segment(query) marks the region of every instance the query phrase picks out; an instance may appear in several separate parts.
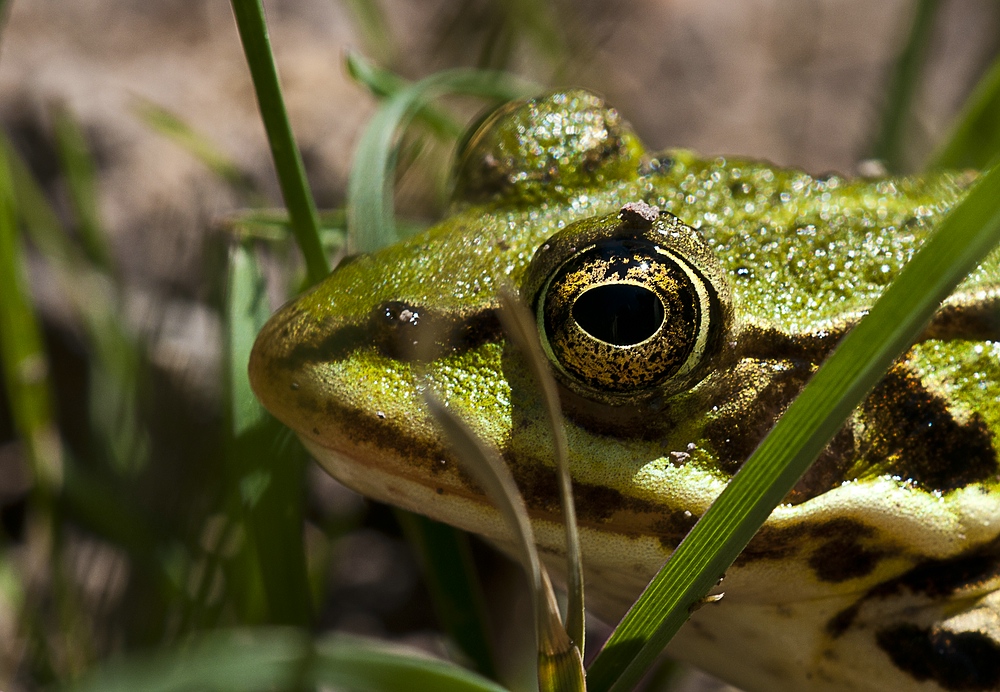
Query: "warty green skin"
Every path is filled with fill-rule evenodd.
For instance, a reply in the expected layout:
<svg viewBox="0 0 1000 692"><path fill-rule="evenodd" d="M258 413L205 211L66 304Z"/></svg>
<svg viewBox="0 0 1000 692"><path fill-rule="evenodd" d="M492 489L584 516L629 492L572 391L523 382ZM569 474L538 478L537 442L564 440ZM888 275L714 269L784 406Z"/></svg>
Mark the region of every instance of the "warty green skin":
<svg viewBox="0 0 1000 692"><path fill-rule="evenodd" d="M452 215L420 235L342 264L319 286L282 308L261 332L250 362L251 382L265 406L296 431L328 472L361 492L505 542L503 523L463 473L420 401L419 387L432 387L484 438L503 452L528 503L541 551L559 572L563 537L543 411L522 359L507 346L494 319L500 278L524 288L531 259L548 238L581 219L611 227L624 204L643 200L692 226L716 256L732 297L732 324L697 384L665 396L645 394L615 407L593 403L562 389L583 544L589 610L611 621L621 616L691 525L703 513L839 338L880 294L974 178L965 172L880 180L816 177L758 162L727 158L703 159L680 149L649 157L615 112L587 92L567 92L509 107L471 139L459 164L457 198ZM1000 690L1000 543L1000 254L994 252L949 299L922 339L888 375L725 577L722 602L698 610L670 647L672 653L749 690Z"/></svg>

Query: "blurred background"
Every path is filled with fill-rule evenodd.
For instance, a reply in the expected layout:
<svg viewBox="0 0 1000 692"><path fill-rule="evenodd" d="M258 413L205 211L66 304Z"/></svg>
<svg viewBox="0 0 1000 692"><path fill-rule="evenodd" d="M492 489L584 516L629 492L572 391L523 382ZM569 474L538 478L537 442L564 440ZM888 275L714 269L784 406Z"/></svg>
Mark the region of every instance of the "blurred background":
<svg viewBox="0 0 1000 692"><path fill-rule="evenodd" d="M0 690L34 690L75 679L102 660L127 652L169 646L195 630L269 622L233 510L233 475L228 457L224 303L227 250L239 210L281 206L281 198L229 2L217 0L8 0L0 3L0 130L27 225L57 235L31 234L25 250L26 288L39 316L53 413L41 446L54 445L60 468L48 477L18 433L10 397L0 390ZM676 147L761 158L816 173L852 173L872 157L903 173L918 171L947 135L954 118L1000 49L1000 5L990 0L913 1L815 0L633 0L628 2L497 0L272 0L264 2L290 117L319 207L342 209L355 144L377 105L376 96L348 76L344 58L349 50L410 80L455 66L504 68L549 87L579 85L606 95L652 149ZM339 629L413 643L446 653L417 563L392 512L366 502L307 464L303 484L304 542L317 631ZM446 209L448 146L431 143L403 163L396 211L417 225L433 222ZM473 553L487 578L497 636L524 637L525 625L509 622L515 569L477 544ZM884 135L903 54L919 72L889 144ZM274 302L285 296L295 252L275 245L268 268ZM446 106L464 121L484 104L456 99Z"/></svg>

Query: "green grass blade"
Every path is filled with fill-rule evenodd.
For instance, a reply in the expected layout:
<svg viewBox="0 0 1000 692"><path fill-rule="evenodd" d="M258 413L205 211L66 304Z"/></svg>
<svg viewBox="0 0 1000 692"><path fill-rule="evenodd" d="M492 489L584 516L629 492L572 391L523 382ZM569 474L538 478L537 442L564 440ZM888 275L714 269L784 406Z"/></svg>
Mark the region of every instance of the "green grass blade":
<svg viewBox="0 0 1000 692"><path fill-rule="evenodd" d="M912 110L913 97L919 84L939 0L918 0L913 22L907 42L897 60L887 90L887 100L884 108L880 130L872 151L872 157L881 160L889 171L900 172L905 168L906 145L904 138L907 122Z"/></svg>
<svg viewBox="0 0 1000 692"><path fill-rule="evenodd" d="M227 331L227 378L231 408L231 433L234 438L246 433L266 420L267 414L257 400L250 387L247 369L251 349L257 334L267 319L270 313L265 284L252 254L245 244L237 244L232 247L230 254L226 321Z"/></svg>
<svg viewBox="0 0 1000 692"><path fill-rule="evenodd" d="M280 243L287 239L291 230L290 222L286 209L255 209L238 211L227 215L219 221L219 227L239 240L260 240ZM320 238L325 254L331 255L342 250L346 243L346 215L342 209L320 211Z"/></svg>
<svg viewBox="0 0 1000 692"><path fill-rule="evenodd" d="M349 76L379 98L392 97L412 83L387 70L380 68L357 53L348 52L345 61ZM463 126L446 113L429 105L425 105L416 112L414 118L424 123L440 138L456 140L464 131Z"/></svg>
<svg viewBox="0 0 1000 692"><path fill-rule="evenodd" d="M43 498L50 498L62 482L62 454L60 441L54 425L52 404L50 397L49 365L43 342L41 327L31 303L23 271L24 257L18 225L18 216L14 196L13 182L4 152L0 150L0 364L16 430L24 443L34 479Z"/></svg>
<svg viewBox="0 0 1000 692"><path fill-rule="evenodd" d="M425 579L441 625L472 663L476 671L492 679L497 677L487 633L485 600L476 575L467 534L452 527L411 512L396 510L395 515L402 527L407 539L420 556Z"/></svg>
<svg viewBox="0 0 1000 692"><path fill-rule="evenodd" d="M64 227L24 163L6 143L2 141L0 148L10 154L19 214L29 237L47 261L58 288L83 325L90 354L89 421L94 438L102 449L95 455L103 465L108 462L119 471L143 469L149 454L145 428L140 424L139 393L143 364L142 349L121 319L121 306L117 288L103 269L92 247L107 247L103 236L93 237L91 250L81 250ZM98 232L99 226L94 224L91 231ZM96 206L96 200L85 204Z"/></svg>
<svg viewBox="0 0 1000 692"><path fill-rule="evenodd" d="M98 200L95 165L80 124L66 106L53 107L54 132L63 173L66 179L71 205L76 218L79 235L88 260L102 271L111 272L113 266L97 204Z"/></svg>
<svg viewBox="0 0 1000 692"><path fill-rule="evenodd" d="M367 53L375 56L382 64L388 64L392 62L396 53L396 49L391 40L392 34L379 0L345 0L345 4L360 32L365 49Z"/></svg>
<svg viewBox="0 0 1000 692"><path fill-rule="evenodd" d="M312 615L303 533L303 487L307 458L300 445L292 441L286 430L265 412L252 394L247 373L247 364L254 339L269 314L264 281L251 253L243 245L236 245L231 252L227 305L227 376L231 418L230 441L227 451L241 497L248 536L255 552L267 599L270 622L278 624L308 625Z"/></svg>
<svg viewBox="0 0 1000 692"><path fill-rule="evenodd" d="M219 631L193 639L185 645L150 655L138 655L96 671L77 684L61 688L70 692L189 692L196 689L217 692L261 692L292 689L297 684L318 684L355 692L505 692L502 687L454 664L432 658L412 650L345 635L330 636L314 644L300 631L288 628L263 628L252 630Z"/></svg>
<svg viewBox="0 0 1000 692"><path fill-rule="evenodd" d="M437 73L404 88L387 98L366 129L355 151L354 161L348 184L348 247L351 252L369 252L398 241L394 218L393 192L396 148L398 137L424 105L443 95L453 93L510 101L538 90L534 85L502 72L457 69Z"/></svg>
<svg viewBox="0 0 1000 692"><path fill-rule="evenodd" d="M137 655L115 664L111 664L87 676L78 684L62 688L74 692L187 692L191 690L210 690L214 692L250 692L291 689L310 648L310 642L303 633L291 629L264 629L258 630L216 632L193 640L185 646L144 656Z"/></svg>
<svg viewBox="0 0 1000 692"><path fill-rule="evenodd" d="M944 298L1000 241L1000 169L993 169L982 177L963 202L957 205L869 312L846 337L789 408L772 431L689 534L616 629L589 670L588 679L592 692L631 690L687 618L690 608L712 588L769 515L891 364L914 341Z"/></svg>
<svg viewBox="0 0 1000 692"><path fill-rule="evenodd" d="M136 97L131 104L131 109L146 126L175 143L203 164L217 176L244 194L256 198L256 193L251 178L228 156L207 138L195 130L181 118L162 106L144 98ZM262 200L251 199L251 203L262 204Z"/></svg>
<svg viewBox="0 0 1000 692"><path fill-rule="evenodd" d="M39 185L34 179L26 163L0 129L0 157L5 157L12 179L12 188L18 215L23 223L28 237L37 249L50 261L58 262L64 267L72 263L81 264L85 263L82 253L69 242L67 235L58 216Z"/></svg>
<svg viewBox="0 0 1000 692"><path fill-rule="evenodd" d="M434 659L405 648L343 635L335 635L317 643L316 647L314 679L316 683L359 692L505 692L503 687L472 672L445 661Z"/></svg>
<svg viewBox="0 0 1000 692"><path fill-rule="evenodd" d="M95 186L91 179L93 164L78 127L68 114L64 114L61 134L63 158L68 166L81 170L64 172L75 190L78 217L94 216L88 223L83 251L74 243L27 167L6 140L0 141L0 149L9 156L19 213L29 237L48 262L63 294L83 323L91 352L90 423L95 438L104 448L98 456L120 470L137 471L145 466L149 451L145 430L140 424L138 395L143 361L141 350L134 337L122 323L119 297L107 274L110 264L106 250L107 244L96 216L97 203Z"/></svg>
<svg viewBox="0 0 1000 692"><path fill-rule="evenodd" d="M937 169L966 167L984 169L997 159L1000 154L1000 57L997 57L966 102L962 112L958 117L950 135L932 159L928 168Z"/></svg>
<svg viewBox="0 0 1000 692"><path fill-rule="evenodd" d="M280 88L276 66L271 51L261 0L231 0L240 37L251 74L262 118L269 142L283 196L288 209L297 241L304 256L311 283L317 283L329 273L330 269L320 243L318 214L305 174L302 158L294 139Z"/></svg>

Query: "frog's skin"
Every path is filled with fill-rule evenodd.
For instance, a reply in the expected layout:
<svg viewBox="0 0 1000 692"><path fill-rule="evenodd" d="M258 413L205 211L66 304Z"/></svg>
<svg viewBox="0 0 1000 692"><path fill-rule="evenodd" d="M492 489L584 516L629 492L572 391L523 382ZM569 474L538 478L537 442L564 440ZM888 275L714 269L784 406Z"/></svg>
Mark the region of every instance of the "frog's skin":
<svg viewBox="0 0 1000 692"><path fill-rule="evenodd" d="M253 388L266 407L295 431L328 472L360 492L503 542L506 532L497 513L470 482L423 405L418 385L426 382L503 454L526 499L542 554L557 572L562 564L563 534L545 416L523 359L507 344L497 323L498 279L506 276L536 312L561 390L582 539L589 609L610 622L621 616L693 523L701 516L839 339L861 316L973 181L970 174L940 173L921 178L869 179L821 178L744 159L700 159L686 150L648 156L618 114L588 92L570 91L502 108L469 140L459 160L454 209L446 220L418 236L342 264L323 284L284 307L266 324L249 363ZM749 690L1000 690L1000 255L994 253L946 301L917 344L892 368L725 576L723 600L697 610L671 645L670 653ZM648 317L621 315L617 337L601 322L612 307L573 302L589 281L636 280L636 267L651 258L666 262L664 338L631 345L649 335ZM638 238L646 253L618 275L573 256L612 237ZM624 345L597 345L572 321L575 313L592 330Z"/></svg>

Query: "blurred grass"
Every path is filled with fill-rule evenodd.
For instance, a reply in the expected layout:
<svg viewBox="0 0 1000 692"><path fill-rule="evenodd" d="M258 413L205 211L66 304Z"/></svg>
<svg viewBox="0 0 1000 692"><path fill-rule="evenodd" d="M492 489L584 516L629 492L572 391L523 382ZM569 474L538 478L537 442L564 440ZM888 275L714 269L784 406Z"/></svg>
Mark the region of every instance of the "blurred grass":
<svg viewBox="0 0 1000 692"><path fill-rule="evenodd" d="M312 638L330 624L316 619L332 588L315 562L329 553L341 529L327 529L306 504L304 455L297 442L264 414L247 389L245 362L257 328L270 309L256 250L265 245L291 275L297 270L294 259L280 257L289 229L297 229L312 277L322 275L326 256L343 247L346 210L317 215L286 120L272 128L278 168L300 178L284 196L299 200L291 213L254 210L231 219L234 243L218 273L226 344L220 385L225 411L201 409L166 385L167 377L152 364L146 341L125 323L126 293L101 217L94 161L83 129L66 106L53 110L53 134L67 195L66 209L55 209L46 191L4 137L0 142L0 323L5 390L33 478L24 536L4 535L0 543L0 598L20 616L24 648L9 666L30 689L71 683L111 653L153 650L87 674L78 690L247 689L331 683L361 689L391 689L404 681L414 689L472 689L495 690L499 687L460 669L357 640ZM462 86L462 78L437 75L416 87L387 70L353 59L351 72L396 115L383 116L369 171L358 173L356 192L363 208L409 233L392 213L393 157L400 158L399 124L413 117L440 141L454 141L460 122L437 104L423 105L428 96ZM971 98L934 165L985 166L1000 150L1000 67L998 62ZM570 58L550 7L511 1L480 52L480 66L506 67L521 40L543 48L555 64ZM262 201L240 169L167 109L142 101L136 107L145 123L192 152L253 207ZM45 333L26 281L25 240L46 265L43 276L68 302L78 329L68 336ZM266 36L243 41L263 87L259 93L265 119L281 121L283 111ZM60 338L84 354L84 402L60 401L53 391L70 398L69 384L54 379L65 351L52 351ZM468 627L480 633L455 634L482 673L494 675L479 617L470 622L464 605L453 616L452 633ZM399 59L377 2L354 3L380 56ZM920 71L900 68L910 91L889 89L889 109L903 123ZM115 565L125 565L125 586L111 578L85 589L87 577ZM254 4L235 2L243 34L253 21ZM27 548L48 573L25 572L19 556ZM465 90L509 97L522 90L503 91L494 83ZM906 153L905 128L897 126L890 138L896 151ZM916 23L912 54L919 56L928 33ZM462 546L442 552L472 572ZM94 547L88 559L71 560L84 538ZM600 662L594 685L613 667ZM457 587L432 583L432 590L451 592ZM391 241L392 236L375 236L372 245ZM453 576L448 565L437 576Z"/></svg>
<svg viewBox="0 0 1000 692"><path fill-rule="evenodd" d="M211 141L197 132L178 116L166 108L148 99L136 98L131 107L144 124L176 143L205 165L219 178L246 197L252 206L261 206L263 201L247 174L241 169Z"/></svg>
<svg viewBox="0 0 1000 692"><path fill-rule="evenodd" d="M270 313L265 282L247 246L237 243L230 252L226 320L227 330L226 369L229 396L230 426L227 449L227 466L233 470L233 489L239 493L248 544L255 557L267 604L267 623L307 627L312 621L311 593L308 580L303 531L304 475L308 458L300 444L259 405L250 388L246 367L254 340Z"/></svg>
<svg viewBox="0 0 1000 692"><path fill-rule="evenodd" d="M290 689L302 685L322 685L359 692L503 692L502 687L461 668L405 648L345 635L326 636L315 641L298 629L257 628L243 631L219 631L195 638L184 646L110 666L70 688L71 692L183 692L194 689L218 692L247 692Z"/></svg>
<svg viewBox="0 0 1000 692"><path fill-rule="evenodd" d="M917 0L914 6L912 25L905 44L896 61L886 89L886 101L883 109L881 125L872 150L872 157L882 161L889 173L900 174L906 172L907 156L906 128L910 121L914 96L920 85L936 14L940 4L939 0Z"/></svg>
<svg viewBox="0 0 1000 692"><path fill-rule="evenodd" d="M373 83L375 75L383 77L377 83L378 89L386 92L386 98L366 128L356 148L348 188L347 212L348 216L348 249L352 252L370 252L400 240L395 224L394 195L395 173L398 146L397 138L417 115L435 125L441 124L435 110L426 110L427 103L448 94L472 95L501 102L523 97L538 91L539 86L502 72L460 69L438 72L416 83L406 84L400 80L389 80L366 66L364 62L355 57L351 60L353 73L369 77ZM450 127L441 126L444 131L454 130Z"/></svg>
<svg viewBox="0 0 1000 692"><path fill-rule="evenodd" d="M929 166L934 169L957 168L985 168L995 164L1000 153L1000 56L993 62L987 73L982 77L957 118L948 137L932 157Z"/></svg>

